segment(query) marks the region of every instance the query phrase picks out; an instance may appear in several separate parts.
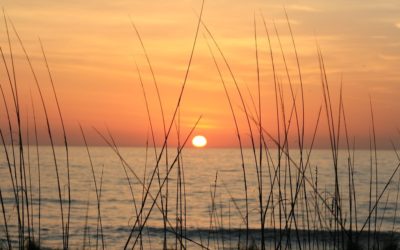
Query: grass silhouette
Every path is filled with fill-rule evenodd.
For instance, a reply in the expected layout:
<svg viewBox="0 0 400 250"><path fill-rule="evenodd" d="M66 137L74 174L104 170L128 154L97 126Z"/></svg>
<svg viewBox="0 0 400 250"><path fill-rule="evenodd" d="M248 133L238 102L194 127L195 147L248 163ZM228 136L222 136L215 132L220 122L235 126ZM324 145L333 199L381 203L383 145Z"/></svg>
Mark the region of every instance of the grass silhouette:
<svg viewBox="0 0 400 250"><path fill-rule="evenodd" d="M322 91L322 103L315 117L308 116L301 65L294 34L286 9L285 14L293 51L296 59L296 76L290 74L288 61L276 25L272 36L262 13L261 18L267 41L268 55L262 55L260 49L260 34L257 30L257 16L254 14L254 39L257 83L257 92L246 95L221 46L202 18L204 5L203 0L198 18L192 46L178 98L170 122L166 122L162 97L153 67L138 28L131 22L134 31L139 40L151 73L162 120L163 144L157 149L153 120L155 115L150 108L148 95L139 65L135 65L145 103L150 135L147 136L144 175L139 175L123 156L110 130L106 136L94 127L94 130L113 152L121 164L130 193L134 213L129 215L132 219L124 243L124 249L144 249L154 244L148 223L157 208L162 216L162 245L156 247L164 249L274 249L398 249L398 234L396 225L400 186L400 163L396 164L387 180L379 180L377 140L372 99L370 103L371 122L368 209L367 218L361 218L356 184L355 141L351 142L341 84L337 102L329 84L322 49L316 44ZM37 113L44 113L46 135L49 140L54 168L62 235L60 246L64 249L74 248L78 245L84 249L93 247L90 238L96 238L95 248L106 249L108 245L106 241L107 228L102 217L101 195L103 188L104 163L100 179L96 175L92 154L83 128L80 129L90 165L91 177L96 195L96 234L90 232L89 221L90 204L87 200L83 240L77 245L71 238L71 221L74 195L71 191L70 156L70 147L61 107L43 44L39 41L44 62L55 98L58 118L61 124L61 132L56 130L50 117L47 98L44 94L32 61L11 19L4 13L9 51L8 57L0 50L9 85L7 89L0 84L7 126L7 130L0 129L4 166L8 170L11 187L0 186L0 197L4 234L0 234L0 249L44 249L41 237L41 215L47 211L42 211L41 155L38 142ZM240 166L242 177L244 208L237 203L228 187L221 179L224 173L216 171L214 181L210 186L210 197L204 197L204 202L210 198L209 211L209 229L197 229L199 236L191 234L187 224L187 183L183 153L188 141L198 125L201 115L187 134L181 134L180 110L197 43L202 33L222 86L234 125L240 156ZM20 96L14 63L14 55L9 24L21 48L34 80L36 91L31 94L32 118L23 116L19 101ZM318 166L313 166L311 162L319 127L323 119L327 124L330 148L333 189L328 191L320 182ZM266 129L263 118L267 114L261 103L261 94L264 89L260 78L261 70L259 61L261 56L265 56L270 59L272 72L276 123L276 131L271 132ZM395 205L392 230L388 232L381 229L390 196L389 191L395 192ZM56 151L54 134L62 134L65 159L65 169ZM35 145L31 145L29 131L23 136L23 121L34 124ZM306 119L315 119L310 142L306 136ZM241 223L237 228L231 226L231 203ZM257 208L255 212L249 208L250 190L255 190ZM37 166L31 165L30 149L35 146ZM174 149L169 143L175 128L178 144ZM252 229L249 216L257 213L257 227ZM148 164L148 150L154 150L154 166ZM31 183L37 170L38 190L37 195ZM40 98L40 110L35 109L33 98L35 94ZM277 66L284 67L284 80L278 77ZM249 149L245 149L243 135L247 135L251 143ZM279 45L279 51L274 51L270 41L275 38ZM245 150L251 151L251 163L245 162ZM399 175L395 191L389 188L395 179ZM228 201L221 201L219 194L229 196ZM234 105L233 96L239 97L239 106ZM339 159L345 156L347 165L342 166ZM378 208L383 208L382 218L379 222ZM6 198L12 201L13 210L6 204ZM4 197L4 189L12 190L8 197ZM346 172L345 178L340 177L340 168ZM241 130L239 124L244 119L245 129ZM17 227L17 233L11 233L11 226ZM383 189L379 189L378 182L384 182ZM248 173L253 166L255 177ZM342 151L340 146L343 139L345 147ZM170 181L175 172L176 182ZM233 82L233 91L227 86ZM282 65L278 65L278 56L282 61ZM66 176L61 175L61 169L66 172ZM38 216L37 225L33 216ZM177 196L170 195L175 190ZM9 104L8 93L12 98ZM290 91L285 90L286 83Z"/></svg>

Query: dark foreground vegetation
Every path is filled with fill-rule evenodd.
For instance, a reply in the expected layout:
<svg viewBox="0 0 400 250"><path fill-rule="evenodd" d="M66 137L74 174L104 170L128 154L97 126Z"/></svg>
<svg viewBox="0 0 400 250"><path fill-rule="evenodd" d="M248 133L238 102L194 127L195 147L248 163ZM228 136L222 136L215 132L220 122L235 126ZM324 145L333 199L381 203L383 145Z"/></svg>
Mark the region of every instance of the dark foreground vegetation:
<svg viewBox="0 0 400 250"><path fill-rule="evenodd" d="M156 92L152 94L158 103L163 123L163 144L156 149L152 113L149 109L149 101L139 67L137 73L146 103L150 132L148 149L154 151L156 165L148 167L144 176L139 176L121 154L111 133L96 132L120 159L132 197L132 203L135 213L126 236L125 248L148 249L147 241L152 241L150 234L146 233L148 220L156 211L163 215L163 225L159 232L161 245L152 245L156 249L214 248L228 249L398 249L399 235L396 230L397 208L399 193L399 162L393 162L393 171L389 179L378 180L378 160L373 108L371 103L371 129L369 185L369 198L368 217L360 218L357 200L357 187L354 181L355 166L354 161L355 142L347 129L347 120L341 88L339 97L332 96L321 50L317 44L317 55L319 61L323 102L318 112L313 117L306 112L301 66L288 17L287 22L296 61L296 74L290 74L282 45L279 51L273 51L270 39L280 39L277 28L269 30L262 14L260 18L269 51L268 55L259 55L256 16L254 23L255 59L257 63L258 89L256 93L245 94L230 66L229 61L209 28L202 19L202 5L186 70L171 121L165 119L162 98L151 62L140 34L132 21L132 28L136 33L146 57ZM4 22L8 44L7 52L1 48L2 66L8 82L1 82L2 119L5 126L0 129L2 152L1 167L8 169L11 187L0 186L1 215L0 249L46 249L41 240L41 215L46 212L41 210L41 168L38 142L37 113L43 114L46 120L45 127L52 151L59 205L60 226L62 233L59 247L65 249L79 247L76 242L71 247L70 228L72 201L68 136L64 124L62 112L45 51L42 45L42 56L53 91L51 98L43 95L42 85L36 74L30 57L10 18L4 13ZM180 135L179 112L196 46L202 34L219 75L230 110L242 161L241 165L244 206L237 206L232 198L233 207L241 217L242 224L235 228L222 224L222 212L216 204L217 185L219 181L217 172L211 191L210 208L210 228L197 230L195 235L186 225L186 187L182 152L201 118L193 126L188 134ZM96 173L91 154L85 134L86 128L81 127L82 138L86 149L96 200L97 219L95 232L86 230L80 247L85 248L108 248L103 236L106 232L102 222L101 198L103 174ZM329 130L333 189L325 191L318 178L318 167L311 164L310 159L317 136L317 130L323 119ZM272 81L275 97L276 132L266 131L263 121L259 60L259 56L268 56L271 63ZM31 94L40 97L40 103L32 103L32 113L29 117L21 112L19 91L20 85L14 65L16 46L21 49L31 70L35 86ZM250 227L249 214L255 212L249 210L248 201L248 167L255 167L256 177L258 227ZM377 207L387 207L389 186L395 203L392 231L384 231L380 229L381 222ZM62 134L66 162L61 164L55 149L55 133ZM55 100L56 111L62 126L60 131L56 130L48 112L50 100ZM249 136L254 162L246 165L243 155L245 136ZM305 138L305 119L315 119L312 138ZM339 165L339 146L346 145L344 149L347 166ZM37 193L32 192L32 175L37 175L39 189ZM277 76L276 67L278 59L283 63L285 74ZM1 189L12 188L12 197L3 197ZM177 136L178 146L167 145L173 134ZM338 168L345 168L348 178L339 178ZM5 206L5 199L13 199L12 210ZM238 123L244 119L247 128L241 132ZM24 130L26 123L34 125L34 131ZM239 97L239 108L233 102L233 96ZM38 166L33 166L30 161L34 154ZM228 90L228 82L234 85L234 92ZM11 44L11 36L17 40L19 44ZM16 233L11 233L10 227L17 227ZM291 149L295 146L298 150L294 156ZM176 179L175 183L170 181L172 174ZM276 155L271 155L271 148L275 149ZM173 188L175 196L168 195ZM35 141L28 141L32 134ZM93 236L96 241L88 241ZM282 86L289 87L285 92Z"/></svg>

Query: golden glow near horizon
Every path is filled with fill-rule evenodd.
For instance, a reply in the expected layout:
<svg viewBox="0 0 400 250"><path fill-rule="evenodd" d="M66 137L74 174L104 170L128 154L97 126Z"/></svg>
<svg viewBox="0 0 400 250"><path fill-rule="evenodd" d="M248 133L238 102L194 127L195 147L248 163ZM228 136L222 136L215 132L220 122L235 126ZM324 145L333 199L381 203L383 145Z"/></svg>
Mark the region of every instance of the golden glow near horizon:
<svg viewBox="0 0 400 250"><path fill-rule="evenodd" d="M192 140L192 145L199 148L205 147L207 144L207 140L204 136L200 135L195 136Z"/></svg>
<svg viewBox="0 0 400 250"><path fill-rule="evenodd" d="M147 98L156 143L161 146L164 135L164 121L169 127L185 74L194 37L201 0L92 1L4 0L2 5L15 26L30 56L45 96L54 130L60 127L48 76L37 37L42 40L56 88L71 144L82 144L77 123L104 131L109 128L120 145L144 145L149 138L150 124L136 63L140 71ZM316 42L322 50L334 108L338 106L340 85L343 81L343 97L349 134L356 139L356 147L368 147L371 119L369 109L370 95L372 100L378 138L384 138L377 144L390 146L390 138L394 138L400 125L400 70L400 5L398 0L377 1L373 0L353 1L286 0L284 4L281 0L264 0L232 1L205 1L203 20L213 34L229 63L252 116L256 117L258 107L257 80L254 34L254 14L256 18L259 55L262 119L262 124L270 134L276 134L274 81L263 15L271 40L277 79L282 85L283 96L287 109L291 104L290 89L278 38L279 34L295 94L299 94L299 79L296 59L284 11L287 10L296 43L304 86L305 106L305 135L311 139L323 98ZM221 80L206 42L211 44L232 101L244 145L249 145L249 130L234 83L227 68L205 30L202 26L180 106L180 132L183 136L189 132L199 116L203 116L194 133L207 133L212 147L238 146L235 126ZM17 78L23 114L31 115L30 95L31 91L40 125L44 124L40 101L31 72L15 35L11 32L12 47L16 64ZM131 26L132 19L139 31L152 65L161 98L164 114L163 119L152 75L139 40ZM319 123L317 147L329 145L328 127L324 119ZM0 42L7 61L11 65L4 21L0 26ZM11 96L3 64L0 68L0 81L7 96ZM91 144L105 144L94 131L88 137ZM176 131L172 129L170 139L172 144L177 141ZM288 133L296 139L295 128ZM43 126L39 126L39 133L46 134ZM0 125L7 129L3 118Z"/></svg>

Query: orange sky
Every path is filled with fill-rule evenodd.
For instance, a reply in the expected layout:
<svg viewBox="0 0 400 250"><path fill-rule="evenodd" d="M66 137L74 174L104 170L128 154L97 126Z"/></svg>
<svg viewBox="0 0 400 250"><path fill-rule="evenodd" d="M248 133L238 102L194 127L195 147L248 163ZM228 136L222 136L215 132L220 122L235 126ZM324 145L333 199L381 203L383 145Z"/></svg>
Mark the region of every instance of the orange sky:
<svg viewBox="0 0 400 250"><path fill-rule="evenodd" d="M38 36L43 42L55 82L67 128L68 140L75 145L82 144L78 123L82 124L88 131L90 144L101 144L101 140L91 127L104 131L109 128L120 145L144 145L149 131L149 124L135 63L139 65L149 99L152 121L158 142L162 140L163 132L161 115L152 79L140 44L130 24L129 15L138 27L153 65L160 91L167 123L170 123L185 73L194 37L201 1L196 0L144 1L107 1L103 0L81 1L14 1L1 1L7 14L14 23L30 55L44 92L54 130L58 133L60 128L53 96L41 53ZM397 129L400 125L400 24L398 0L384 1L318 1L266 1L262 0L238 1L206 1L203 18L223 50L236 76L251 112L254 113L248 88L257 102L257 82L253 18L256 14L260 62L263 121L264 127L274 135L276 127L274 89L267 39L260 15L262 11L270 30L278 77L282 82L288 107L290 103L290 94L277 39L273 26L274 21L280 35L295 90L299 91L297 68L284 11L286 6L293 29L303 74L306 111L305 126L306 134L310 135L315 124L318 109L322 103L322 92L316 47L317 39L323 51L336 112L340 81L343 76L344 100L350 135L356 137L356 147L368 147L368 138L371 128L369 105L369 95L372 99L379 147L390 147L390 139L399 140ZM237 146L234 124L218 73L203 37L204 29L201 29L188 80L181 104L180 120L183 137L201 114L203 117L195 133L206 135L209 146ZM43 114L33 79L16 37L12 33L12 44L16 59L16 69L24 123L32 127L32 108L30 104L30 91L32 91L43 144L47 143ZM241 135L247 141L249 133L241 108L241 104L223 61L218 57L238 117ZM328 147L326 116L323 112L317 143L318 147ZM1 22L0 44L8 61L9 55L4 22ZM0 80L9 98L10 89L2 64ZM0 119L4 130L5 124L4 104ZM171 138L172 142L176 141L175 126Z"/></svg>

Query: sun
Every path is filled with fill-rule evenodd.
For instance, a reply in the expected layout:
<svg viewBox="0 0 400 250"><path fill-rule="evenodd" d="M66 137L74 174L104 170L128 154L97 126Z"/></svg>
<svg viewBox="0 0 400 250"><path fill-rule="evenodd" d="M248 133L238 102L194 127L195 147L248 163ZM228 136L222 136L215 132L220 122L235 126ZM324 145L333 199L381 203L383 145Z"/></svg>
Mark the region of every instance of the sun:
<svg viewBox="0 0 400 250"><path fill-rule="evenodd" d="M207 145L207 140L204 136L200 135L195 136L192 140L192 143L194 147L202 148L203 147Z"/></svg>

